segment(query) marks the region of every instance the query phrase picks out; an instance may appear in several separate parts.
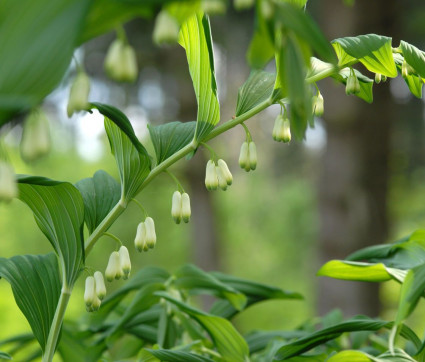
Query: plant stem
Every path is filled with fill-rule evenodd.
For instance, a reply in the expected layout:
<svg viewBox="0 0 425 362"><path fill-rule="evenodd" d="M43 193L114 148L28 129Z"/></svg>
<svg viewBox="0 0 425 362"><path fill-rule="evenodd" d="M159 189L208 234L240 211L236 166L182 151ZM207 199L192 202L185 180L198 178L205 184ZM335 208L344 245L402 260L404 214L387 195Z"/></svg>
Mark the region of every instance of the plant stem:
<svg viewBox="0 0 425 362"><path fill-rule="evenodd" d="M69 299L70 299L72 288L65 286L62 289L61 293L55 313L51 326L48 337L45 350L42 358L42 362L51 362L53 358L56 348L60 331Z"/></svg>

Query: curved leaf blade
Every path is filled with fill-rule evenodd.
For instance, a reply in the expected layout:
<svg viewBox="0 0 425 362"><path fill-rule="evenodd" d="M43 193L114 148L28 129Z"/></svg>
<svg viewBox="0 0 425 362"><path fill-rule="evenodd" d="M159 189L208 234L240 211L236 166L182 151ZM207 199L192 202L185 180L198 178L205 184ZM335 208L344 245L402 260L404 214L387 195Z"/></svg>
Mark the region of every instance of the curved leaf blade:
<svg viewBox="0 0 425 362"><path fill-rule="evenodd" d="M81 266L84 261L83 229L84 215L84 205L82 197L79 191L72 184L65 182L59 182L44 178L18 175L19 199L28 205L32 210L38 226L51 243L61 262L62 271L64 279L62 282L69 286L73 284L77 277Z"/></svg>
<svg viewBox="0 0 425 362"><path fill-rule="evenodd" d="M0 276L8 281L11 285L15 300L18 306L30 324L31 328L43 351L46 345L50 328L60 296L61 286L59 275L59 268L56 255L52 253L45 255L33 255L15 256L9 259L4 258L0 258Z"/></svg>
<svg viewBox="0 0 425 362"><path fill-rule="evenodd" d="M198 105L197 121L195 135L196 140L201 141L213 128L219 122L220 114L220 109L217 94L217 90L214 67L214 60L210 27L208 16L200 12L198 12L186 20L182 26L180 32L180 38L179 42L182 47L185 48L189 67L189 70L193 83Z"/></svg>
<svg viewBox="0 0 425 362"><path fill-rule="evenodd" d="M421 51L416 47L404 41L400 41L400 48L402 51L404 58L409 65L411 65L421 78L425 78L425 52Z"/></svg>
<svg viewBox="0 0 425 362"><path fill-rule="evenodd" d="M144 349L157 358L162 361L175 362L212 362L213 360L204 356L189 352L173 350L159 349L160 350L148 349Z"/></svg>
<svg viewBox="0 0 425 362"><path fill-rule="evenodd" d="M355 362L371 362L375 361L375 359L366 353L360 351L350 350L345 350L334 355L327 359L327 362L342 362L346 361Z"/></svg>

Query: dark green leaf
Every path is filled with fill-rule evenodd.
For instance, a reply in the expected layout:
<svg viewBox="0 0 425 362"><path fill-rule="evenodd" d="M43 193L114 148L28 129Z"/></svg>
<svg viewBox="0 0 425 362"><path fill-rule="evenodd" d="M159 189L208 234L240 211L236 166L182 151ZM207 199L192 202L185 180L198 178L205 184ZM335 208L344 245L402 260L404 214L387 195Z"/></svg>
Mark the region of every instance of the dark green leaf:
<svg viewBox="0 0 425 362"><path fill-rule="evenodd" d="M58 182L44 178L19 175L18 177L19 199L28 205L32 210L38 226L48 239L59 257L64 278L63 282L65 285L72 286L77 277L84 260L83 230L84 214L84 205L82 197L79 191L72 184L65 182Z"/></svg>
<svg viewBox="0 0 425 362"><path fill-rule="evenodd" d="M284 341L287 340L292 340L296 338L302 338L308 334L308 332L299 330L293 330L289 331L256 331L252 332L245 336L245 339L248 344L249 348L251 354L258 352L266 348L269 343L274 340Z"/></svg>
<svg viewBox="0 0 425 362"><path fill-rule="evenodd" d="M229 321L225 319L205 313L186 304L180 301L175 299L165 292L156 292L157 295L176 305L180 310L188 314L198 322L208 333L211 337L218 351L222 356L224 360L239 362L245 361L249 354L248 346L243 338Z"/></svg>
<svg viewBox="0 0 425 362"><path fill-rule="evenodd" d="M82 195L85 209L85 221L90 234L91 234L100 223L107 215L112 208L119 202L121 190L120 186L116 180L103 170L99 170L94 174L93 178L87 178L79 181L75 185Z"/></svg>
<svg viewBox="0 0 425 362"><path fill-rule="evenodd" d="M401 41L400 46L404 58L409 65L412 66L421 78L425 78L425 53L414 46L404 41Z"/></svg>
<svg viewBox="0 0 425 362"><path fill-rule="evenodd" d="M369 71L382 74L388 77L397 77L397 72L392 53L391 38L374 34L368 34L355 37L348 37L336 39L331 43L337 44L343 49L339 49L339 65L342 66L347 65L341 63L348 63L352 58L354 58L361 62ZM341 57L344 52L350 56L351 58L346 59Z"/></svg>
<svg viewBox="0 0 425 362"><path fill-rule="evenodd" d="M198 104L197 122L195 134L195 138L200 141L208 134L219 121L220 117L220 110L218 101L214 67L214 61L210 26L208 17L201 12L197 12L194 16L190 17L182 26L180 32L180 39L179 43L184 47L186 51L190 74L192 79Z"/></svg>
<svg viewBox="0 0 425 362"><path fill-rule="evenodd" d="M0 359L11 360L12 360L12 357L8 354L4 352L0 352Z"/></svg>
<svg viewBox="0 0 425 362"><path fill-rule="evenodd" d="M295 6L287 2L279 2L277 7L276 18L279 21L283 24L284 28L289 29L302 39L313 49L319 54L324 61L332 63L336 63L336 59L335 54L329 42L325 37L320 29L311 18L310 16L297 6Z"/></svg>
<svg viewBox="0 0 425 362"><path fill-rule="evenodd" d="M214 361L209 358L193 353L181 351L177 351L161 349L157 350L151 349L145 349L150 353L157 358L162 361L173 362L210 362Z"/></svg>
<svg viewBox="0 0 425 362"><path fill-rule="evenodd" d="M51 253L46 255L35 255L15 256L9 259L0 258L0 276L8 281L11 285L15 300L18 306L28 321L34 334L44 352L50 329L59 299L61 288L57 258L55 254Z"/></svg>
<svg viewBox="0 0 425 362"><path fill-rule="evenodd" d="M193 140L196 126L196 122L188 122L184 123L178 122L172 122L157 126L148 125L151 138L155 151L158 164L162 162L188 144Z"/></svg>
<svg viewBox="0 0 425 362"><path fill-rule="evenodd" d="M273 92L276 75L272 73L267 72L260 70L253 70L250 75L246 82L239 88L238 95L237 105L236 110L236 116L239 116L254 108L256 106L262 102L270 98Z"/></svg>
<svg viewBox="0 0 425 362"><path fill-rule="evenodd" d="M112 153L116 160L120 176L121 184L121 199L125 199L127 201L131 200L136 194L149 173L151 164L149 156L144 153L140 153L131 141L129 137L113 122L109 118L105 118L105 128L111 148Z"/></svg>
<svg viewBox="0 0 425 362"><path fill-rule="evenodd" d="M2 0L0 4L0 47L1 51L0 68L0 126L10 119L15 113L27 110L39 104L58 84L62 78L70 62L90 1L86 0L58 0L53 2L49 0L19 0Z"/></svg>

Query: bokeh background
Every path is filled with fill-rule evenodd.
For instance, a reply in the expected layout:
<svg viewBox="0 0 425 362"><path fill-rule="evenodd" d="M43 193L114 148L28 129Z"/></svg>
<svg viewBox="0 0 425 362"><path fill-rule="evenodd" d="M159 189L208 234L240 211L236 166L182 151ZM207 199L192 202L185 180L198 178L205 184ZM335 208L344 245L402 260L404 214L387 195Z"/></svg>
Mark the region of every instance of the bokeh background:
<svg viewBox="0 0 425 362"><path fill-rule="evenodd" d="M423 101L411 96L401 77L375 87L375 101L371 106L354 97L346 97L343 86L325 80L318 84L325 98L325 114L307 134L303 142L292 141L289 145L274 142L271 133L279 107L271 107L246 123L257 146L259 160L257 170L247 173L238 167L239 148L245 137L242 127L235 128L211 142L211 146L228 164L234 176L234 184L226 191L208 192L204 186L204 172L209 153L201 148L191 161L181 160L172 170L179 178L192 199L192 219L189 224L175 225L170 214L172 193L177 189L172 179L165 174L158 177L138 198L156 222L158 241L155 250L142 254L137 254L132 245L142 214L136 205L131 205L111 230L130 248L134 270L150 264L172 271L187 261L207 270L217 270L302 293L304 301L276 301L263 303L248 310L234 321L243 333L253 329L289 329L339 306L347 317L360 313L393 319L399 288L390 283L380 287L371 284L330 281L314 276L321 264L332 258L343 258L360 247L395 240L425 226L425 137ZM112 104L128 115L140 140L152 151L146 125L178 120L183 122L196 119L196 102L183 49L178 46L159 48L152 43L153 19L131 21L126 27L130 43L136 48L140 72L137 83L129 85L117 84L107 79L103 71L103 62L107 48L116 36L111 33L90 41L74 55L85 67L91 78L90 100ZM74 61L59 88L46 98L43 107L50 120L54 149L47 157L31 165L20 161L18 149L22 130L19 125L8 131L5 142L17 173L34 174L74 183L102 168L117 178L117 172L103 128L103 118L98 114L79 114L67 119L66 107L70 84L76 70ZM403 2L403 8L391 1L377 0L373 2L357 0L352 7L335 0L308 3L308 9L330 40L337 37L374 33L391 36L396 47L401 38L424 50L425 46L424 5L419 1ZM222 121L230 119L235 111L238 90L250 73L244 57L252 35L254 20L253 11L236 12L229 6L227 15L211 18ZM0 204L0 257L8 257L18 254L50 252L49 242L37 228L30 210L17 200L7 205ZM0 280L0 339L28 330L28 325L15 304L9 284ZM110 253L116 244L105 236L100 240L87 260L88 265L104 271ZM82 296L84 283L80 280L73 295L67 315L67 319L77 319L86 314ZM423 325L415 317L412 323L416 329ZM109 285L110 289L120 286L119 282ZM199 301L207 306L209 301Z"/></svg>

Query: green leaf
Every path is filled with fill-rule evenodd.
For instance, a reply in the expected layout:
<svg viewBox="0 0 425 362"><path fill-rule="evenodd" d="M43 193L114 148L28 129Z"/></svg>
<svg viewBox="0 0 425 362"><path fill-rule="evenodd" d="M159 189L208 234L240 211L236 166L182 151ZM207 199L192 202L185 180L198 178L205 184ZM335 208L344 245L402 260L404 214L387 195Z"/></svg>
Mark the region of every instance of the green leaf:
<svg viewBox="0 0 425 362"><path fill-rule="evenodd" d="M124 113L118 109L112 106L104 104L93 102L91 104L92 108L96 108L99 112L111 121L115 123L126 135L138 152L144 155L149 159L149 155L144 146L140 142L135 134L134 130L130 122Z"/></svg>
<svg viewBox="0 0 425 362"><path fill-rule="evenodd" d="M144 153L140 153L127 135L112 121L108 118L105 118L105 128L111 148L112 153L115 158L120 176L121 184L121 199L125 199L127 201L131 200L137 193L150 171L150 158Z"/></svg>
<svg viewBox="0 0 425 362"><path fill-rule="evenodd" d="M198 104L197 121L195 135L196 140L201 141L213 128L219 122L220 116L220 110L218 101L214 67L214 61L210 26L208 16L200 12L198 12L188 19L181 27L179 43L185 48L190 72Z"/></svg>
<svg viewBox="0 0 425 362"><path fill-rule="evenodd" d="M337 70L333 64L324 62L314 57L311 57L310 62L311 63L306 76L308 82L310 78L321 78L326 75L335 73Z"/></svg>
<svg viewBox="0 0 425 362"><path fill-rule="evenodd" d="M211 359L194 353L182 351L170 350L161 349L157 350L153 349L144 349L157 358L162 361L173 362L213 362Z"/></svg>
<svg viewBox="0 0 425 362"><path fill-rule="evenodd" d="M303 337L309 334L308 332L299 330L281 331L259 331L257 330L252 332L245 336L245 339L249 346L250 353L252 354L260 351L266 348L269 343L274 340L283 341L287 340L291 340Z"/></svg>
<svg viewBox="0 0 425 362"><path fill-rule="evenodd" d="M336 63L336 58L331 45L325 37L320 29L310 16L303 11L300 7L293 5L287 2L277 2L276 21L281 22L285 29L289 29L295 33L297 37L302 39L313 49L317 52L324 61L332 63Z"/></svg>
<svg viewBox="0 0 425 362"><path fill-rule="evenodd" d="M271 97L273 92L276 75L272 73L267 72L260 70L253 70L250 75L246 82L239 88L238 95L236 111L236 116L239 116L254 108L254 107Z"/></svg>
<svg viewBox="0 0 425 362"><path fill-rule="evenodd" d="M71 183L54 181L46 178L18 175L19 199L28 205L32 210L38 226L48 239L52 245L60 260L64 285L72 286L77 277L84 260L83 229L84 215L84 205L82 197L79 191Z"/></svg>
<svg viewBox="0 0 425 362"><path fill-rule="evenodd" d="M397 71L392 53L391 38L374 34L368 34L355 37L348 37L336 39L332 42L333 44L338 43L342 49L338 49L338 56L345 53L361 62L369 71L376 73L380 73L388 77L397 77ZM347 57L344 55L339 61L340 66L345 65L341 63L347 62ZM340 62L342 58L344 62Z"/></svg>
<svg viewBox="0 0 425 362"><path fill-rule="evenodd" d="M99 170L94 174L93 178L88 178L78 181L75 185L82 195L85 209L85 221L90 234L91 234L106 216L109 212L119 201L121 191L120 186L116 180L103 170Z"/></svg>
<svg viewBox="0 0 425 362"><path fill-rule="evenodd" d="M11 360L12 360L12 357L8 354L4 352L0 352L0 359Z"/></svg>
<svg viewBox="0 0 425 362"><path fill-rule="evenodd" d="M325 276L337 279L374 282L381 282L393 279L397 281L402 282L406 274L406 272L402 270L390 268L381 263L373 264L369 263L345 261L336 260L332 260L323 265L317 273L318 276Z"/></svg>
<svg viewBox="0 0 425 362"><path fill-rule="evenodd" d="M408 87L412 94L418 98L422 98L422 94L423 82L422 78L420 77L416 74L408 74L407 76L403 76L404 79ZM402 66L404 59L402 55L395 53L397 54L393 54L395 63L400 74L402 73Z"/></svg>
<svg viewBox="0 0 425 362"><path fill-rule="evenodd" d="M360 87L360 92L355 95L369 103L373 103L373 94L372 90L374 82L373 80L365 76L357 70L354 70L355 74L359 81ZM332 76L333 78L339 81L345 85L350 74L350 68L344 68L338 73Z"/></svg>
<svg viewBox="0 0 425 362"><path fill-rule="evenodd" d="M421 51L416 47L404 41L400 41L400 48L405 59L408 64L411 65L421 78L425 78L425 52Z"/></svg>
<svg viewBox="0 0 425 362"><path fill-rule="evenodd" d="M248 346L243 338L229 321L225 319L205 313L186 304L180 301L175 299L166 293L162 292L158 292L155 294L176 305L179 309L188 314L198 322L208 333L211 337L218 351L222 356L224 360L239 362L244 362L249 354Z"/></svg>
<svg viewBox="0 0 425 362"><path fill-rule="evenodd" d="M367 362L374 361L373 357L370 356L366 353L360 351L350 350L347 350L340 352L332 356L328 359L325 361L330 362L344 362L348 361L353 362Z"/></svg>
<svg viewBox="0 0 425 362"><path fill-rule="evenodd" d="M15 256L9 259L4 258L0 258L0 276L8 281L11 285L15 300L18 306L30 324L31 328L43 351L46 345L50 329L59 299L61 288L57 258L55 254L51 253L46 255L33 255Z"/></svg>
<svg viewBox="0 0 425 362"><path fill-rule="evenodd" d="M196 122L188 122L184 123L180 122L171 122L157 126L148 125L148 127L153 145L156 153L157 163L159 164L178 151L188 144L193 140L196 126Z"/></svg>
<svg viewBox="0 0 425 362"><path fill-rule="evenodd" d="M184 265L174 274L175 278L173 284L180 289L188 289L191 293L195 293L198 291L207 291L224 299L227 299L236 310L241 310L245 307L247 300L245 296L232 287L223 283L212 275L192 265Z"/></svg>
<svg viewBox="0 0 425 362"><path fill-rule="evenodd" d="M417 360L408 355L404 350L397 348L393 351L388 351L383 354L382 354L375 358L376 362L383 362L387 361L400 362L416 362Z"/></svg>
<svg viewBox="0 0 425 362"><path fill-rule="evenodd" d="M18 112L25 111L39 104L60 82L71 60L74 50L90 1L86 0L59 0L52 2L48 0L40 0L36 1L28 0L2 0L0 4L0 47L1 51L0 68L0 127Z"/></svg>

